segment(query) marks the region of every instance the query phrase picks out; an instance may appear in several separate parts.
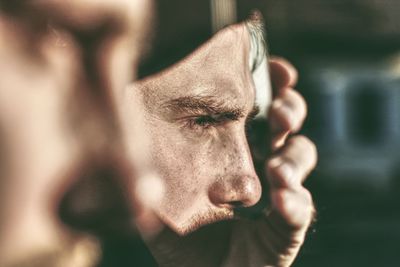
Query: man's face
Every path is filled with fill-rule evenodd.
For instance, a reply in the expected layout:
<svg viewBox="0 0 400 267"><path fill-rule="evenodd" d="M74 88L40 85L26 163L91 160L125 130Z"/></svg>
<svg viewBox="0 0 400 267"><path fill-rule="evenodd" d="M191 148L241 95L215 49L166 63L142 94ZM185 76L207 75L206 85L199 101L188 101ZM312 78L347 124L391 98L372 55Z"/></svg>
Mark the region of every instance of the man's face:
<svg viewBox="0 0 400 267"><path fill-rule="evenodd" d="M89 19L95 7L103 8L104 1L69 1L66 8L63 1L44 0L35 2L44 7L42 20L51 14L55 17L50 19L68 38L59 38L58 33L41 27L39 20L29 23L29 18L7 17L2 15L0 19L0 56L2 60L0 64L0 143L1 147L0 200L0 266L93 266L99 251L98 242L88 235L65 224L60 216L60 207L65 195L80 179L112 169L112 174L120 174L120 155L116 152L114 138L118 136L117 129L109 119L118 120L106 105L121 97L119 93L128 80L124 72L116 73L115 69L136 70L136 64L130 66L125 57L135 63L140 53L140 45L134 35L140 36L144 28L149 6L146 0L129 1L130 11L124 9L128 1L108 1L105 10L111 11L106 20L113 16L118 16L118 11L126 11L130 17L125 26L135 25L134 30L127 34L105 36L97 35L98 52L105 52L101 58L93 51L81 45L80 41L70 27L84 27L99 18ZM82 54L93 59L91 71L100 71L101 79L88 75L83 59ZM95 194L79 200L78 208L97 200ZM44 31L33 34L31 29L34 25ZM90 25L83 32L89 34L92 29ZM37 14L43 10L39 7L31 14ZM74 14L75 18L71 18L68 14ZM103 93L98 87L102 87Z"/></svg>
<svg viewBox="0 0 400 267"><path fill-rule="evenodd" d="M245 126L247 121L257 114L257 107L255 107L255 90L249 66L249 53L250 47L249 34L244 23L226 28L185 59L163 72L143 80L135 85L141 92L147 132L151 139L150 152L155 168L165 181L166 193L157 211L166 224L180 234L186 234L205 224L219 220L232 218L234 208L254 205L260 199L261 186L255 171L246 137Z"/></svg>

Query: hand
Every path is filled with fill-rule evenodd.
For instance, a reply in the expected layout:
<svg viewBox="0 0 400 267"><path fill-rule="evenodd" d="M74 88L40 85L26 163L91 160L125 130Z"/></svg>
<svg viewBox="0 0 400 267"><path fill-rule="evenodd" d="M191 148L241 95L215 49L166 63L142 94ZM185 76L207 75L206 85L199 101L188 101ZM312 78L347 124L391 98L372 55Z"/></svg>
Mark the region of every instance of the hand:
<svg viewBox="0 0 400 267"><path fill-rule="evenodd" d="M171 231L165 232L156 240L150 244L156 257L159 261L160 266L190 266L209 267L213 266L236 267L250 266L258 267L271 266L286 267L292 263L304 241L305 235L314 213L313 205L310 193L301 184L315 165L317 156L315 146L305 136L288 136L300 129L306 116L306 104L302 97L293 88L297 80L297 72L290 64L283 60L274 58L270 63L271 73L274 90L274 97L269 115L269 120L271 131L270 136L273 153L271 158L265 163L269 190L266 194L270 199L268 209L255 219L240 219L221 222L206 226L187 236L179 237Z"/></svg>
<svg viewBox="0 0 400 267"><path fill-rule="evenodd" d="M311 194L302 184L310 172L315 167L317 160L317 154L315 146L310 140L303 136L288 136L300 129L306 116L306 103L299 93L293 89L297 81L297 72L293 66L283 59L274 58L270 61L271 75L275 96L272 103L269 115L270 126L272 133L272 139L271 143L274 154L266 163L266 170L269 187L270 205L264 217L256 221L238 221L233 230L232 241L228 259L224 266L276 266L283 267L291 265L304 241L307 230L314 216L314 209Z"/></svg>
<svg viewBox="0 0 400 267"><path fill-rule="evenodd" d="M149 214L142 215L147 211L144 204L139 206L138 195L130 191L124 194L119 187L130 189L135 177L124 175L130 172L119 138L118 114L112 102L134 76L135 61L140 53L138 38L142 35L141 18L137 13L148 13L139 8L129 9L119 5L123 2L129 6L136 1L109 1L107 6L104 1L71 1L41 0L37 1L12 1L2 5L0 20L0 118L1 165L0 170L0 266L7 266L30 261L30 257L40 258L43 266L60 266L56 262L45 263L45 257L62 262L64 266L82 266L74 262L75 258L90 261L96 257L100 250L97 240L83 230L96 230L108 223L107 218L115 219L115 207L134 206L134 212L140 215L141 221L148 223ZM62 209L65 198L72 190L74 202L66 209ZM124 215L125 223L132 227L131 214ZM123 195L129 195L131 201L126 201ZM96 223L86 225L88 218ZM104 175L104 169L112 175ZM68 210L68 217L62 212Z"/></svg>

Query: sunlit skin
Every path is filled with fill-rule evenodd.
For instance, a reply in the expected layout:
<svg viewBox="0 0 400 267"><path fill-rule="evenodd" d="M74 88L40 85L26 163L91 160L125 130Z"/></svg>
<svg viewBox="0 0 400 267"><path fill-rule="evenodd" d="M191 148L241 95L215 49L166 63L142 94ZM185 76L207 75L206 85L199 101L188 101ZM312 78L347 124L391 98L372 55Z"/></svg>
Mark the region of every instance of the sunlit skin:
<svg viewBox="0 0 400 267"><path fill-rule="evenodd" d="M316 149L312 142L302 136L287 136L300 129L306 115L306 106L302 97L292 89L297 79L297 73L291 65L282 59L270 60L271 73L275 96L269 114L271 132L264 134L269 137L274 154L265 163L269 186L270 209L257 220L241 219L233 220L235 208L245 208L256 204L260 199L262 187L253 165L250 148L246 139L245 127L258 110L255 104L255 90L248 65L249 37L245 24L238 24L224 29L188 57L166 70L133 85L132 90L141 92L147 134L150 138L150 153L157 172L161 174L166 186L166 193L159 205L157 212L168 228L149 244L161 266L289 266L295 258L303 242L314 211L310 193L301 184L316 164ZM222 220L229 220L223 223L211 224Z"/></svg>
<svg viewBox="0 0 400 267"><path fill-rule="evenodd" d="M166 181L167 194L161 204L160 211L161 217L166 220L173 229L182 234L195 230L203 220L211 222L216 219L233 218L232 206L239 205L251 206L257 202L261 193L261 186L256 175L245 135L244 125L254 109L254 89L252 85L250 71L243 71L241 66L246 65L248 58L244 51L249 51L248 42L239 42L232 46L233 40L241 36L245 37L245 28L238 27L222 32L198 51L185 60L183 64L179 64L157 76L146 79L140 85L145 105L147 127L152 136L150 150L155 167L163 176ZM230 56L240 50L241 56ZM231 76L237 76L237 81L231 80Z"/></svg>
<svg viewBox="0 0 400 267"><path fill-rule="evenodd" d="M0 114L1 173L0 188L0 266L78 267L95 265L101 252L98 240L90 234L73 228L60 218L60 204L70 189L89 173L101 172L105 167L115 175L115 183L126 182L127 194L131 193L129 179L117 179L130 172L119 135L125 135L119 132L120 110L115 105L123 95L125 86L135 78L136 65L140 55L142 38L147 28L146 23L150 9L149 1L68 1L42 0L38 1L25 1L16 6L11 2L3 5L12 11L2 13L0 17ZM96 43L89 46L83 39L83 35L95 38ZM91 200L95 195L88 194L83 200ZM102 27L108 27L111 31L98 31Z"/></svg>

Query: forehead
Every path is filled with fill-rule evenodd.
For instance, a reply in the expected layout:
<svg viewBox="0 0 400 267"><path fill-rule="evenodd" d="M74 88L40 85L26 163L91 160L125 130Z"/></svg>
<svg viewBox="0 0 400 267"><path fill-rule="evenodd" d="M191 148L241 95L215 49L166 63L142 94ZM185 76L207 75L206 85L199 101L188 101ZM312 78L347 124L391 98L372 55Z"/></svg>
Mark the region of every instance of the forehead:
<svg viewBox="0 0 400 267"><path fill-rule="evenodd" d="M187 57L173 66L162 72L152 76L140 82L145 96L151 96L151 102L153 103L177 97L181 97L193 95L202 96L216 96L231 102L236 102L242 106L254 103L254 88L249 65L249 55L250 47L249 34L245 24L243 23L225 28Z"/></svg>

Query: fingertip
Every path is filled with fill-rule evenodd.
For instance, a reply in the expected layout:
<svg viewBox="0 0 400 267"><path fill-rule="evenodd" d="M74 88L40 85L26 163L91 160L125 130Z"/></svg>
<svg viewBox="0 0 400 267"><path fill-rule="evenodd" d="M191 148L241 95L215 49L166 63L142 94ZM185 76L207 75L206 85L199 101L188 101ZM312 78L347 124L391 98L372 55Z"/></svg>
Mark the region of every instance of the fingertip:
<svg viewBox="0 0 400 267"><path fill-rule="evenodd" d="M311 194L304 188L299 189L282 189L276 190L271 192L271 201L274 208L278 213L285 223L287 227L297 230L302 229L307 229L311 222L314 217L315 209L312 201Z"/></svg>
<svg viewBox="0 0 400 267"><path fill-rule="evenodd" d="M165 186L162 180L158 174L154 173L150 173L148 174L137 178L135 191L136 197L143 205L147 207L152 208L156 207L160 202L164 196Z"/></svg>
<svg viewBox="0 0 400 267"><path fill-rule="evenodd" d="M301 226L305 224L304 219L300 218L299 213L304 213L300 209L296 201L295 195L293 191L286 189L280 189L271 192L271 202L274 208L279 216L282 220L281 227L286 227L291 230L296 230L303 227Z"/></svg>
<svg viewBox="0 0 400 267"><path fill-rule="evenodd" d="M143 236L147 237L151 237L160 232L162 228L162 224L155 211L157 207L162 200L164 196L165 185L163 183L159 175L155 173L148 173L148 174L138 177L136 181L134 195L134 201L135 215L134 222L140 231Z"/></svg>
<svg viewBox="0 0 400 267"><path fill-rule="evenodd" d="M290 62L283 58L277 57L272 57L269 61L271 76L271 80L276 94L281 90L288 87L293 87L297 83L298 77L298 73L296 69Z"/></svg>

